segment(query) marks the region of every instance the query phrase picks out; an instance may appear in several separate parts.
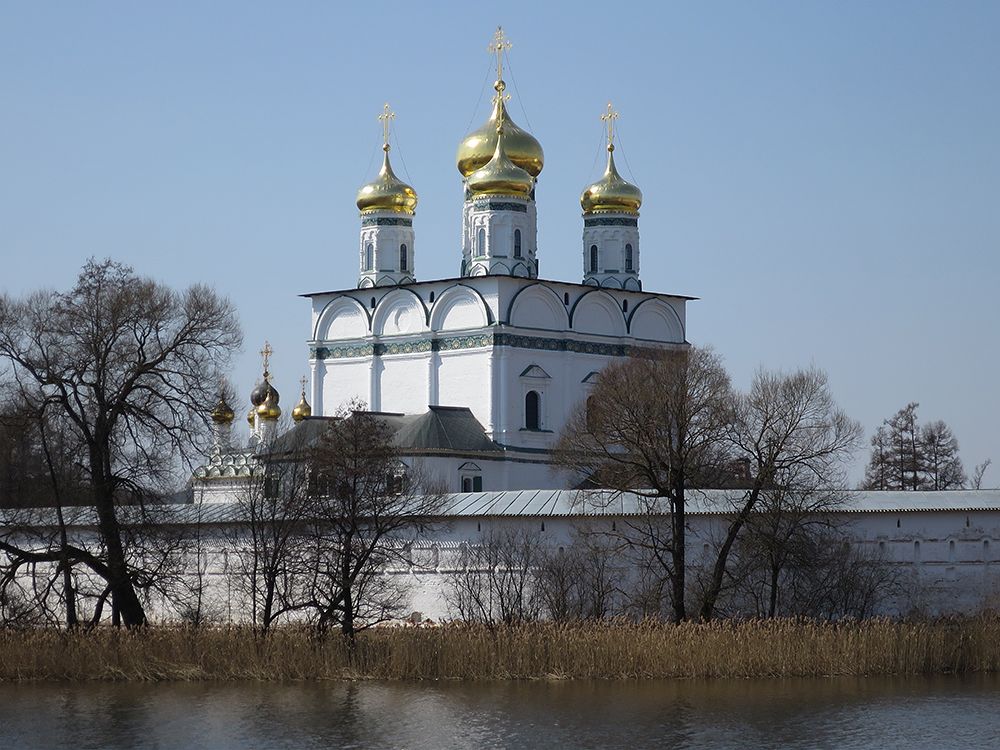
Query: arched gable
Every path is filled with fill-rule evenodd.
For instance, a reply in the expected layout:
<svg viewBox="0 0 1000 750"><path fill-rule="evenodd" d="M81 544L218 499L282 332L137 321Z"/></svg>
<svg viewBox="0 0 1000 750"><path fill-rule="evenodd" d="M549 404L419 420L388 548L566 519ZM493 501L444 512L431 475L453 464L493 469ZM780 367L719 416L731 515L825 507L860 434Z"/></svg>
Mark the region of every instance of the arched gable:
<svg viewBox="0 0 1000 750"><path fill-rule="evenodd" d="M584 333L612 336L621 336L626 334L627 328L624 315L618 302L611 295L604 291L596 289L584 293L576 302L571 313L571 325L573 330Z"/></svg>
<svg viewBox="0 0 1000 750"><path fill-rule="evenodd" d="M492 315L482 295L476 290L461 284L446 288L436 299L430 312L430 328L435 331L468 329L483 327L492 324Z"/></svg>
<svg viewBox="0 0 1000 750"><path fill-rule="evenodd" d="M666 301L655 298L648 298L635 306L629 318L629 329L630 335L636 338L654 341L682 343L685 339L684 327L676 311Z"/></svg>
<svg viewBox="0 0 1000 750"><path fill-rule="evenodd" d="M414 333L427 329L427 311L420 297L414 291L404 288L396 288L384 296L378 303L372 317L372 331L374 335L397 335Z"/></svg>
<svg viewBox="0 0 1000 750"><path fill-rule="evenodd" d="M317 340L336 340L362 338L369 334L371 321L368 311L359 301L349 296L339 296L329 301L318 316L313 338Z"/></svg>
<svg viewBox="0 0 1000 750"><path fill-rule="evenodd" d="M508 308L507 321L509 325L549 330L564 331L569 328L570 323L564 303L553 290L543 283L535 283L524 287L515 294Z"/></svg>

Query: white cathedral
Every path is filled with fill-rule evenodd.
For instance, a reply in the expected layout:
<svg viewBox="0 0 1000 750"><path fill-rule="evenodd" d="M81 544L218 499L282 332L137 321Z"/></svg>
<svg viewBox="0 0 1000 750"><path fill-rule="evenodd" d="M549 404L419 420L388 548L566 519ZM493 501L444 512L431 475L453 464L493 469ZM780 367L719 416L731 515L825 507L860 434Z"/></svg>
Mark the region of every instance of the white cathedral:
<svg viewBox="0 0 1000 750"><path fill-rule="evenodd" d="M383 162L377 177L357 192L360 215L358 288L307 294L313 306L309 336L311 391L293 410L295 422L330 416L351 400L363 402L397 428L397 442L407 459L417 460L451 492L564 487L567 478L551 467L549 451L572 410L587 397L602 367L638 348L685 348L685 296L643 291L640 279L639 188L622 178L614 162L614 125L617 114L610 105L603 117L607 130L607 166L602 178L582 191L582 280L577 283L540 279L535 191L545 161L541 143L511 120L507 110L502 62L507 43L499 32L493 48L497 56L497 77L490 119L460 142L455 163L464 183L460 277L418 282L416 274L415 190L397 178L390 163L389 124L394 115L386 104L383 114ZM252 443L270 438L281 412L265 366L264 378L251 397ZM213 415L227 439L233 417L233 410L223 402Z"/></svg>
<svg viewBox="0 0 1000 750"><path fill-rule="evenodd" d="M576 522L609 524L638 512L634 498L588 503L588 492L571 489L576 480L553 466L551 450L571 411L585 403L602 367L639 349L687 347L685 306L692 297L644 291L640 278L639 188L622 178L615 165L614 109L602 115L607 127L607 166L602 178L582 191L582 276L579 282L543 280L539 274L535 192L545 159L540 143L509 118L502 62L508 44L499 30L491 49L497 56L496 92L488 121L461 141L455 161L465 188L459 277L417 281L415 227L416 191L395 176L390 161L388 104L382 114L384 162L376 178L359 190L359 274L357 288L306 294L313 308L308 338L311 390L305 380L288 434L310 438L347 403L361 400L392 427L403 461L440 481L447 493L448 524L423 544L422 564L391 572L412 577L413 608L447 617L438 574L447 572L458 551L493 524L538 528L556 545L570 542ZM1000 491L859 492L835 515L852 530L854 542L901 567L917 595L881 606L887 613L923 608L931 612L969 611L1000 602ZM233 438L234 409L222 399L211 413L216 430L211 456L194 474L195 498L224 512L250 477L261 449L277 439L282 408L268 371L269 347L265 346L263 377L250 395L250 441L239 445ZM692 492L688 516L692 562L696 566L729 512L724 490ZM220 511L217 524L237 520Z"/></svg>

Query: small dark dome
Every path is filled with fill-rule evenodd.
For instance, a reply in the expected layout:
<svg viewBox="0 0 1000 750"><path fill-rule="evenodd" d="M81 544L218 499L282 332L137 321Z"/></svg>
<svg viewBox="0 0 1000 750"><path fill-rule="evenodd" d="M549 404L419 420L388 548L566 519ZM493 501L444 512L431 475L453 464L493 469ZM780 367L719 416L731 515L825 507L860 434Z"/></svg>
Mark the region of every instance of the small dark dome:
<svg viewBox="0 0 1000 750"><path fill-rule="evenodd" d="M274 392L276 402L280 396L276 389L266 380L257 384L250 394L250 402L256 407L263 403L267 397L269 392Z"/></svg>

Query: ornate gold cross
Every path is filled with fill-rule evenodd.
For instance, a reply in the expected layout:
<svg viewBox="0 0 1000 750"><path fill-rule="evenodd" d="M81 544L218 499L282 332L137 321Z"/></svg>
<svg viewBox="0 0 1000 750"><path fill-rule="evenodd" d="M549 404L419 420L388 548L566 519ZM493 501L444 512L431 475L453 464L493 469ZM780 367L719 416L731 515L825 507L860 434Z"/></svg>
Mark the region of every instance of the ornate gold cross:
<svg viewBox="0 0 1000 750"><path fill-rule="evenodd" d="M383 130L383 146L389 146L390 125L391 121L397 117L395 113L391 111L390 106L387 102L384 105L382 113L378 117L377 119L382 122Z"/></svg>
<svg viewBox="0 0 1000 750"><path fill-rule="evenodd" d="M601 116L601 120L605 122L607 130L607 137L609 150L613 148L614 125L614 121L619 118L619 113L613 109L613 105L610 101L608 104L606 113Z"/></svg>
<svg viewBox="0 0 1000 750"><path fill-rule="evenodd" d="M301 390L301 394L304 399L305 396L305 392L307 381L307 377L303 376L300 378Z"/></svg>
<svg viewBox="0 0 1000 750"><path fill-rule="evenodd" d="M259 352L262 357L263 361L263 368L265 375L268 373L269 361L271 354L273 354L273 350L270 345L266 340L263 349Z"/></svg>
<svg viewBox="0 0 1000 750"><path fill-rule="evenodd" d="M505 37L502 27L498 26L497 30L494 36L494 41L489 45L487 49L490 54L495 54L497 58L497 81L502 80L502 72L503 66L502 61L504 52L508 50L512 47L512 43Z"/></svg>

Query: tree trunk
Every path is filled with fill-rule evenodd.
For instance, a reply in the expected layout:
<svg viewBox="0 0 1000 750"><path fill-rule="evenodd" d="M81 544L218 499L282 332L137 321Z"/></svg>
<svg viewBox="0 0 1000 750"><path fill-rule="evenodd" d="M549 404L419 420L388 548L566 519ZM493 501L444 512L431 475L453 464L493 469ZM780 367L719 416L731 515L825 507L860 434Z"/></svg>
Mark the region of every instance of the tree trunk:
<svg viewBox="0 0 1000 750"><path fill-rule="evenodd" d="M675 494L672 502L673 506L672 519L672 560L674 568L674 573L672 583L673 605L673 616L674 622L679 623L686 619L685 597L686 591L686 546L685 533L686 529L685 506L685 483L683 472L679 471L675 483Z"/></svg>
<svg viewBox="0 0 1000 750"><path fill-rule="evenodd" d="M709 585L705 595L700 614L702 619L706 621L713 619L716 604L723 585L729 555L734 544L756 503L760 493L760 489L753 489L749 493L743 507L728 529L726 538L720 548Z"/></svg>
<svg viewBox="0 0 1000 750"><path fill-rule="evenodd" d="M778 597L778 585L780 573L780 569L778 565L772 562L771 566L770 587L770 596L768 613L768 617L772 619L776 616L777 603Z"/></svg>
<svg viewBox="0 0 1000 750"><path fill-rule="evenodd" d="M119 526L112 500L99 495L95 500L99 523L99 528L107 549L108 584L111 590L113 610L121 619L122 624L131 629L146 625L145 612L129 577Z"/></svg>

